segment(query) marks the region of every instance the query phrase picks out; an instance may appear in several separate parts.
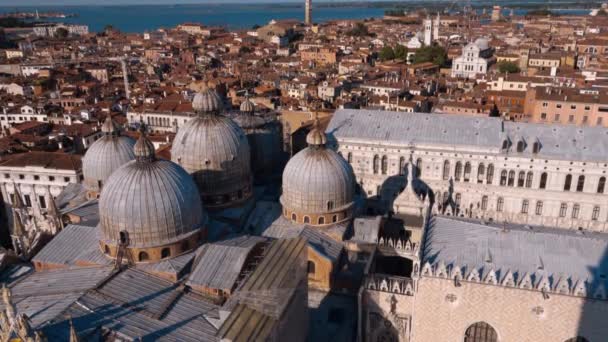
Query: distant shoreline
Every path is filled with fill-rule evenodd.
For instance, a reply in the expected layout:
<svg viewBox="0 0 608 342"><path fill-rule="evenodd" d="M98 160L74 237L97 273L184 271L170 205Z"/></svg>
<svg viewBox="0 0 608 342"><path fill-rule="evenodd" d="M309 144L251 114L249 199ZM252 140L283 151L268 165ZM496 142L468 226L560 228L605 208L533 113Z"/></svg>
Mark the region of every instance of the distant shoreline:
<svg viewBox="0 0 608 342"><path fill-rule="evenodd" d="M155 3L113 4L112 5L95 3L87 4L71 4L67 5L63 4L25 5L0 5L0 9L34 8L61 7L67 8L74 7L126 7L147 6L170 7L198 7L211 6L238 5L248 7L258 7L271 6L277 8L304 8L303 0L298 2L280 3L265 2L263 1L252 3L241 0L232 2L188 3L162 4ZM440 9L449 7L454 2L450 0L434 1L411 0L407 1L343 1L337 2L317 1L313 1L313 8L424 8ZM570 0L548 3L545 1L525 1L521 0L517 1L499 0L478 1L472 0L470 5L474 8L486 8L495 5L499 5L517 9L543 9L549 7L553 9L591 9L599 7L603 2L598 0ZM456 8L461 7L457 3Z"/></svg>

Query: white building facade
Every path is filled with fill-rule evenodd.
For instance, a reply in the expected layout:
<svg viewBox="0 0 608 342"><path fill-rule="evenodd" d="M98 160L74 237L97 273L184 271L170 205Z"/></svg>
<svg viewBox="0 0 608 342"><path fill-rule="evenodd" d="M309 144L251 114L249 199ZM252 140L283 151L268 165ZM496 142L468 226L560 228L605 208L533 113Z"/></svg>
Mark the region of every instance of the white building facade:
<svg viewBox="0 0 608 342"><path fill-rule="evenodd" d="M370 198L375 196L392 211L392 203L403 188L398 179L404 172L404 167L411 156L418 166L420 179L434 194L433 212L492 221L602 231L608 228L608 199L606 185L608 163L603 146L608 146L608 136L604 128L581 128L566 126L503 122L499 119L432 114L345 110L339 110L335 114L328 128L336 148L352 165L362 191Z"/></svg>
<svg viewBox="0 0 608 342"><path fill-rule="evenodd" d="M463 50L462 55L454 59L452 67L452 77L474 78L477 74L486 74L489 66L489 59L492 55L492 49L489 47L487 39L483 38L479 38L474 43L470 43L465 46Z"/></svg>

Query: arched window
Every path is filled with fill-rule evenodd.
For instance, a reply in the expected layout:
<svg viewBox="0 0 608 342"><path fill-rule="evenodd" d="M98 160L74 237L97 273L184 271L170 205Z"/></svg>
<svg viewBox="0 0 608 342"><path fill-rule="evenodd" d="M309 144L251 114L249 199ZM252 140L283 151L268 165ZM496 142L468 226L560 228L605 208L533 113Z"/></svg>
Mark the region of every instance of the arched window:
<svg viewBox="0 0 608 342"><path fill-rule="evenodd" d="M337 215L333 215L332 217L332 221L333 223L337 222Z"/></svg>
<svg viewBox="0 0 608 342"><path fill-rule="evenodd" d="M291 217L292 221L297 222L297 215L294 213L292 213Z"/></svg>
<svg viewBox="0 0 608 342"><path fill-rule="evenodd" d="M497 201L497 209L496 207L497 212L501 212L503 211L504 203L504 199L501 197L499 197Z"/></svg>
<svg viewBox="0 0 608 342"><path fill-rule="evenodd" d="M494 168L493 164L489 164L487 169L486 178L487 184L492 184L493 182Z"/></svg>
<svg viewBox="0 0 608 342"><path fill-rule="evenodd" d="M506 140L503 140L502 147L503 150L507 150L509 146L509 142L508 139L504 139Z"/></svg>
<svg viewBox="0 0 608 342"><path fill-rule="evenodd" d="M571 187L572 179L572 175L568 174L566 177L564 184L564 191L569 191Z"/></svg>
<svg viewBox="0 0 608 342"><path fill-rule="evenodd" d="M523 214L527 214L528 212L529 205L529 201L526 199L525 198L522 202L521 213Z"/></svg>
<svg viewBox="0 0 608 342"><path fill-rule="evenodd" d="M443 180L447 180L449 179L450 171L450 163L447 159L445 162L444 160L443 171Z"/></svg>
<svg viewBox="0 0 608 342"><path fill-rule="evenodd" d="M405 175L405 157L401 156L399 162L399 175Z"/></svg>
<svg viewBox="0 0 608 342"><path fill-rule="evenodd" d="M574 219L578 219L579 214L580 210L580 205L578 204L574 204L572 211L572 218Z"/></svg>
<svg viewBox="0 0 608 342"><path fill-rule="evenodd" d="M108 255L110 254L110 249L108 245L106 245L105 244L104 249L105 254L109 254Z"/></svg>
<svg viewBox="0 0 608 342"><path fill-rule="evenodd" d="M540 143L538 142L534 142L533 147L533 153L535 154L539 153L540 149Z"/></svg>
<svg viewBox="0 0 608 342"><path fill-rule="evenodd" d="M481 210L485 210L484 211L487 209L488 197L489 196L484 196L482 197L481 206Z"/></svg>
<svg viewBox="0 0 608 342"><path fill-rule="evenodd" d="M149 257L147 253L143 251L139 253L138 258L140 262L146 261L149 260Z"/></svg>
<svg viewBox="0 0 608 342"><path fill-rule="evenodd" d="M422 159L420 158L418 158L416 162L416 175L419 179L421 177L422 173Z"/></svg>
<svg viewBox="0 0 608 342"><path fill-rule="evenodd" d="M536 205L535 214L540 216L541 215L542 215L543 206L543 202L541 201L537 201Z"/></svg>
<svg viewBox="0 0 608 342"><path fill-rule="evenodd" d="M502 186L506 186L507 182L507 172L508 171L505 170L501 171L500 184Z"/></svg>
<svg viewBox="0 0 608 342"><path fill-rule="evenodd" d="M604 193L606 181L606 177L601 177L599 180L597 189L597 193Z"/></svg>
<svg viewBox="0 0 608 342"><path fill-rule="evenodd" d="M457 162L456 164L454 177L455 181L460 181L460 179L462 175L462 164L461 162Z"/></svg>
<svg viewBox="0 0 608 342"><path fill-rule="evenodd" d="M546 189L546 186L548 175L546 172L543 172L541 175L539 187L541 189Z"/></svg>
<svg viewBox="0 0 608 342"><path fill-rule="evenodd" d="M488 324L484 322L478 322L468 327L465 333L464 342L498 342L498 337L496 332L493 327Z"/></svg>
<svg viewBox="0 0 608 342"><path fill-rule="evenodd" d="M517 186L519 187L523 187L525 183L525 173L524 171L520 171L518 175L518 179Z"/></svg>
<svg viewBox="0 0 608 342"><path fill-rule="evenodd" d="M515 175L515 171L511 170L512 171L509 171L508 179L508 183L507 185L512 187L513 185L514 187Z"/></svg>
<svg viewBox="0 0 608 342"><path fill-rule="evenodd" d="M324 216L323 218L322 216L318 218L318 224L321 225L325 224L324 220Z"/></svg>
<svg viewBox="0 0 608 342"><path fill-rule="evenodd" d="M334 202L332 201L327 201L327 210L330 211L334 209Z"/></svg>
<svg viewBox="0 0 608 342"><path fill-rule="evenodd" d="M517 152L521 152L520 153L524 151L525 147L525 145L524 141L520 140L519 142L518 140L517 147Z"/></svg>
<svg viewBox="0 0 608 342"><path fill-rule="evenodd" d="M314 275L315 273L315 264L314 262L309 260L307 263L307 273L310 274Z"/></svg>
<svg viewBox="0 0 608 342"><path fill-rule="evenodd" d="M481 163L480 165L479 163L478 170L477 181L479 184L483 183L483 181L485 173L485 167L483 163Z"/></svg>
<svg viewBox="0 0 608 342"><path fill-rule="evenodd" d="M374 174L378 174L379 173L380 165L380 159L378 155L375 155L373 159L373 172Z"/></svg>
<svg viewBox="0 0 608 342"><path fill-rule="evenodd" d="M167 258L171 256L171 252L169 248L163 248L161 251L161 258Z"/></svg>
<svg viewBox="0 0 608 342"><path fill-rule="evenodd" d="M305 224L309 224L310 222L310 217L308 216L304 216L304 222Z"/></svg>
<svg viewBox="0 0 608 342"><path fill-rule="evenodd" d="M384 175L386 175L388 170L388 159L386 155L382 157L382 165L381 163L382 173Z"/></svg>
<svg viewBox="0 0 608 342"><path fill-rule="evenodd" d="M560 207L559 216L560 218L566 217L567 211L567 203L561 203Z"/></svg>
<svg viewBox="0 0 608 342"><path fill-rule="evenodd" d="M599 217L600 211L600 207L598 206L594 206L592 214L592 218L591 218L593 221L597 221Z"/></svg>
<svg viewBox="0 0 608 342"><path fill-rule="evenodd" d="M465 182L469 182L470 178L471 170L471 164L468 162L465 163L464 172L464 180Z"/></svg>
<svg viewBox="0 0 608 342"><path fill-rule="evenodd" d="M576 191L578 192L582 192L584 189L585 177L584 175L580 175L578 178Z"/></svg>
<svg viewBox="0 0 608 342"><path fill-rule="evenodd" d="M531 171L529 171L526 176L526 181L525 186L526 188L530 188L532 187L533 177L533 172Z"/></svg>

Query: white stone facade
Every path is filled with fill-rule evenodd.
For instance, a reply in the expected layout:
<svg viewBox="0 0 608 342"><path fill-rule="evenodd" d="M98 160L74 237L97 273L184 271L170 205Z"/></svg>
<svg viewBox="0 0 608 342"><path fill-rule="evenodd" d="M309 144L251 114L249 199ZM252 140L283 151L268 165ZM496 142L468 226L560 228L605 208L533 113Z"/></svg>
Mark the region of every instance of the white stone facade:
<svg viewBox="0 0 608 342"><path fill-rule="evenodd" d="M464 47L462 55L454 59L453 63L451 76L454 77L473 78L479 74L485 74L487 73L489 61L488 60L491 54L491 49L487 46L487 42L483 39L478 39L478 41L469 44Z"/></svg>

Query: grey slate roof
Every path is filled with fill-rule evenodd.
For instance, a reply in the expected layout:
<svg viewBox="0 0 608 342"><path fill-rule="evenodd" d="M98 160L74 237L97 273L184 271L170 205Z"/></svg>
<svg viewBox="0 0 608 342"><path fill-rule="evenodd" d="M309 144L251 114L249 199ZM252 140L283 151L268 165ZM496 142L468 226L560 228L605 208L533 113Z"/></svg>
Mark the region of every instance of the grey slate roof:
<svg viewBox="0 0 608 342"><path fill-rule="evenodd" d="M63 269L59 270L32 273L10 287L12 292L13 303L16 305L18 313L24 313L30 317L34 326L37 327L52 319L71 305L88 290L96 286L106 278L110 273L112 269L108 267L90 267L86 268ZM4 304L0 302L0 309L4 309Z"/></svg>
<svg viewBox="0 0 608 342"><path fill-rule="evenodd" d="M506 272L529 273L543 273L554 278L569 277L574 280L583 279L595 280L600 274L608 275L608 234L600 233L580 233L558 229L509 225L506 230L500 225L491 225L471 220L442 217L433 217L427 232L423 253L423 263L429 262L433 264L442 260L447 266L466 266L470 269L473 268Z"/></svg>
<svg viewBox="0 0 608 342"><path fill-rule="evenodd" d="M87 263L102 265L111 265L111 260L105 257L101 251L99 246L98 229L94 227L75 225L68 225L45 246L31 261L38 262L69 266L75 265L77 261Z"/></svg>
<svg viewBox="0 0 608 342"><path fill-rule="evenodd" d="M90 333L100 326L109 328L128 338L134 339L140 337L145 341L163 340L168 341L215 341L216 330L203 316L218 317L218 307L195 294L180 292L176 284L132 268L119 273L98 289L88 292L48 326L45 331L50 340L67 340L62 338L69 329L60 329L67 324L66 319L71 315L80 336Z"/></svg>
<svg viewBox="0 0 608 342"><path fill-rule="evenodd" d="M257 244L266 240L262 237L248 236L243 236L204 245L197 252L197 262L186 284L206 287L216 289L232 289L241 271L250 252Z"/></svg>
<svg viewBox="0 0 608 342"><path fill-rule="evenodd" d="M435 114L394 112L373 110L357 110L343 109L335 112L326 130L329 140L351 139L404 145L435 144L444 146L465 147L500 150L504 139L508 138L512 143L509 155L567 160L608 162L608 129L603 127L581 127L562 125L504 122L504 133L502 129L503 122L498 118ZM526 148L522 153L516 152L515 147L519 136L525 140ZM533 143L538 140L542 146L538 154L532 154Z"/></svg>

